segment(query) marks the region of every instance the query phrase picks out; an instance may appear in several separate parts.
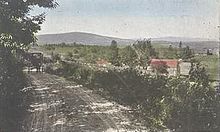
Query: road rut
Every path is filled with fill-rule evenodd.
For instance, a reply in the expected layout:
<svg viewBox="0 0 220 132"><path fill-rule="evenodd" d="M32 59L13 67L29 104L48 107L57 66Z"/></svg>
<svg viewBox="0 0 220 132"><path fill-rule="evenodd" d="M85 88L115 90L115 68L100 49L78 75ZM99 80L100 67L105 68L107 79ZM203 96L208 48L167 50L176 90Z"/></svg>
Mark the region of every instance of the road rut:
<svg viewBox="0 0 220 132"><path fill-rule="evenodd" d="M97 132L110 131L108 132L116 131L121 132L126 131L142 131L147 130L142 127L135 125L130 121L128 117L123 111L129 111L129 108L120 105L114 102L111 102L105 99L86 88L73 82L67 81L63 78L57 76L44 73L32 73L28 75L31 81L31 86L34 100L31 104L29 110L30 114L25 121L24 132L90 132L92 131Z"/></svg>

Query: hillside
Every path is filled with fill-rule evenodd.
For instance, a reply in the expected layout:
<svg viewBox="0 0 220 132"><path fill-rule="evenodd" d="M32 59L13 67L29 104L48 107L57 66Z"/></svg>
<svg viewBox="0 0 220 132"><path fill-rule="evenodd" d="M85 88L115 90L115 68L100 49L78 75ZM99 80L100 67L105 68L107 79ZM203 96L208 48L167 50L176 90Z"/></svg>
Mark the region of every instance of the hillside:
<svg viewBox="0 0 220 132"><path fill-rule="evenodd" d="M68 44L75 43L73 42L89 45L110 45L112 40L116 40L117 41L119 45L127 45L132 44L136 41L133 39L124 39L113 37L104 36L90 33L78 32L69 32L71 33L51 34L39 35L37 36L38 40L38 44L42 45L45 44L59 44L64 42L64 43ZM190 48L191 48L198 51L202 51L209 48L212 49L218 49L218 41L215 41L203 38L194 38L174 37L162 37L160 38L152 38L152 44L159 45L163 45L167 46L169 45L178 46L180 41L182 41L184 47L185 46L190 46Z"/></svg>
<svg viewBox="0 0 220 132"><path fill-rule="evenodd" d="M219 51L219 42L217 41L198 41L196 42L183 42L183 47L188 46L196 52L194 53L207 53L207 49L211 49L215 54ZM177 42L171 44L174 45L176 47L180 46L179 45L179 43Z"/></svg>
<svg viewBox="0 0 220 132"><path fill-rule="evenodd" d="M152 41L160 41L175 42L181 42L179 41L186 42L197 42L212 41L217 41L212 39L206 38L195 38L181 37L161 37L159 38L152 38Z"/></svg>
<svg viewBox="0 0 220 132"><path fill-rule="evenodd" d="M49 34L41 35L37 36L38 40L38 44L58 44L64 42L68 44L75 43L73 42L84 44L90 45L94 44L99 45L110 45L112 40L116 40L120 45L126 45L131 44L135 41L134 40L128 39L123 39L112 37L103 36L89 33L77 32L71 32L71 33L53 34Z"/></svg>

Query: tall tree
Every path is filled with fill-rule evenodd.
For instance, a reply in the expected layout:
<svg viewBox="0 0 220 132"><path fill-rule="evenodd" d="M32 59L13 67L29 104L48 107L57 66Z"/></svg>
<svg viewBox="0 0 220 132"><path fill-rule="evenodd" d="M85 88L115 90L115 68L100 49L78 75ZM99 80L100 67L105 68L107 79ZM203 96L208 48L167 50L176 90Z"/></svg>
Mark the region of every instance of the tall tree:
<svg viewBox="0 0 220 132"><path fill-rule="evenodd" d="M34 43L36 40L35 34L40 28L40 24L44 21L45 15L44 13L34 16L30 16L30 11L36 6L47 8L55 8L58 4L53 0L0 0L0 101L0 131L8 132L23 131L20 125L22 121L22 116L24 115L23 110L28 105L27 101L23 102L25 97L21 92L21 91L25 86L26 81L24 75L22 71L22 66L15 56L12 51L17 50L22 50L22 48L27 46L31 43Z"/></svg>
<svg viewBox="0 0 220 132"><path fill-rule="evenodd" d="M112 41L110 47L110 53L109 58L110 62L114 65L119 65L119 53L117 45L117 41L113 40Z"/></svg>
<svg viewBox="0 0 220 132"><path fill-rule="evenodd" d="M183 48L182 47L182 41L180 41L179 44L179 49Z"/></svg>
<svg viewBox="0 0 220 132"><path fill-rule="evenodd" d="M126 46L126 47L122 49L120 57L121 62L120 60L120 62L124 64L128 65L132 67L136 65L138 57L136 53L132 47L130 46Z"/></svg>
<svg viewBox="0 0 220 132"><path fill-rule="evenodd" d="M158 54L155 49L155 47L154 49L151 43L151 40L149 39L145 40L147 39L145 39L141 41L137 41L137 43L133 44L134 47L138 55L139 61L139 65L146 66L149 59L150 58L155 58L159 55Z"/></svg>
<svg viewBox="0 0 220 132"><path fill-rule="evenodd" d="M193 53L189 46L186 46L186 47L180 50L180 58L185 60L190 59L193 57Z"/></svg>
<svg viewBox="0 0 220 132"><path fill-rule="evenodd" d="M145 42L147 43L147 47L145 48L147 48L147 52L150 58L151 57L157 57L158 55L155 49L156 48L153 48L151 41L151 39L149 39Z"/></svg>
<svg viewBox="0 0 220 132"><path fill-rule="evenodd" d="M1 0L0 3L0 34L4 33L5 34L10 34L12 37L12 41L16 42L18 46L27 46L27 45L36 41L35 33L40 30L40 25L45 19L45 13L41 13L37 15L34 16L30 15L30 11L36 6L46 8L54 8L59 4L53 0Z"/></svg>

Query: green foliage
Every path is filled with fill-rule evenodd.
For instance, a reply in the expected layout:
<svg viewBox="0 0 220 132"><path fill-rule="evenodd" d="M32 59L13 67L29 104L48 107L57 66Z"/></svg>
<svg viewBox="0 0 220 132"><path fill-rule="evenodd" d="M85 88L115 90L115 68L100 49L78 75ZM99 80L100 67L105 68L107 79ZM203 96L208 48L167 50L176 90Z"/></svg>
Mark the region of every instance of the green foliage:
<svg viewBox="0 0 220 132"><path fill-rule="evenodd" d="M72 61L74 61L74 57L73 59L74 56L72 52L67 52L65 56L65 60Z"/></svg>
<svg viewBox="0 0 220 132"><path fill-rule="evenodd" d="M189 78L168 78L165 76L156 76L144 75L134 69L130 68L122 70L108 70L94 69L78 63L69 63L63 62L59 70L60 75L73 80L98 92L104 96L117 102L132 107L136 119L144 119L147 127L152 131L156 131L168 129L175 131L219 131L220 112L219 111L220 102L219 97L211 86L205 69L198 64L193 65Z"/></svg>
<svg viewBox="0 0 220 132"><path fill-rule="evenodd" d="M202 66L203 65L205 67L209 75L209 78L212 80L217 80L219 75L218 76L219 70L218 68L219 64L219 57L216 55L213 55L209 56L196 56L193 58L195 61L196 62L200 62Z"/></svg>
<svg viewBox="0 0 220 132"><path fill-rule="evenodd" d="M190 77L176 78L178 77L169 78L159 75L154 77L149 75L143 75L139 72L131 68L140 64L140 59L142 59L142 65L145 65L150 57L154 57L158 55L157 53L149 41L141 41L133 46L127 46L122 48L118 48L117 43L113 42L111 46L90 46L74 44L73 46L67 45L63 47L55 46L55 52L68 53L68 52L76 54L86 62L90 63L90 62L94 63L98 58L105 59L110 61L113 52L115 52L120 64L125 64L130 66L130 69L120 70L96 69L83 65L73 61L72 63L62 62L55 72L57 74L73 80L96 91L97 91L105 97L122 104L127 105L133 108L133 113L137 119L140 118L144 119L147 127L153 131L163 131L167 128L173 131L219 131L220 114L219 110L220 106L220 98L210 84L209 77L205 68L204 68L199 64L195 63L190 71ZM181 48L176 48L169 46L171 47L159 47L159 51L161 54L160 50L164 51L161 56L172 59L181 57L187 60L192 59L193 54L189 47ZM205 58L195 58L196 61L201 60L201 64L207 63L208 64L214 64L207 61L216 62L218 58L210 58L210 56ZM160 73L166 73L167 69L166 65L159 65L162 67L156 67ZM76 58L74 54L72 58Z"/></svg>
<svg viewBox="0 0 220 132"><path fill-rule="evenodd" d="M147 42L147 46L146 50L147 48L147 53L149 57L151 57L155 58L159 55L158 54L155 50L155 48L153 48L153 47L150 40L148 40Z"/></svg>
<svg viewBox="0 0 220 132"><path fill-rule="evenodd" d="M117 42L113 40L111 45L109 46L88 45L76 44L77 43L72 44L68 44L64 45L60 44L53 44L42 46L43 50L48 53L52 52L56 53L65 54L67 55L70 51L73 55L72 59L80 60L81 62L88 63L96 63L96 61L102 59L112 63L112 64L117 66L120 65L125 64L133 67L137 65L141 65L146 66L149 58L147 50L149 49L149 55L151 55L151 57L157 56L157 52L155 50L152 46L150 41L140 41L139 44L132 46L118 47ZM141 51L143 50L138 48L141 47L141 48L145 47L145 51ZM144 46L139 46L142 45L146 45L146 47Z"/></svg>
<svg viewBox="0 0 220 132"><path fill-rule="evenodd" d="M27 104L24 99L26 95L21 94L21 90L26 86L26 80L22 70L22 63L18 61L17 55L18 51L23 51L31 43L37 42L36 41L35 33L40 30L40 25L44 20L45 15L44 13L34 16L30 16L30 11L36 6L47 8L55 8L58 4L53 0L0 0L0 35L1 33L0 42L0 101L0 131L9 132L22 131L22 127L21 123L22 119L25 115L24 111Z"/></svg>
<svg viewBox="0 0 220 132"><path fill-rule="evenodd" d="M144 119L147 127L153 131L163 131L167 128L173 131L219 131L220 114L219 110L220 106L220 98L210 84L206 69L199 64L195 64L193 65L188 78L168 78L159 74L155 77L148 75L143 75L139 72L131 68L123 70L119 70L95 69L75 62L69 63L61 61L60 67L55 70L56 74L61 75L69 79L71 79L98 92L104 96L117 102L129 106L133 108L133 113L137 119L140 118ZM117 42L113 41L111 46L87 46L74 44L73 46L67 45L63 47L55 46L55 51L63 52L68 54L68 52L77 54L87 62L95 63L98 58L114 61L112 58L117 58L121 64L125 64L133 67L139 64L141 58L143 66L150 57L155 57L159 56L149 41L141 41L132 47L128 46L121 48L117 48ZM189 47L182 48L181 45L179 49L171 47L159 47L164 51L162 56L166 58L178 58L180 57L187 60L192 58L193 54ZM167 72L165 65L159 65L163 67L156 67L158 72L163 73Z"/></svg>
<svg viewBox="0 0 220 132"><path fill-rule="evenodd" d="M189 48L191 47L187 46L183 48L182 46L182 42L179 43L179 48L173 47L171 44L169 47L165 46L161 46L156 48L156 50L159 54L159 58L170 59L178 59L189 60L193 58L194 56L193 50Z"/></svg>
<svg viewBox="0 0 220 132"><path fill-rule="evenodd" d="M121 49L120 54L120 63L123 64L127 65L131 67L135 67L133 66L137 65L138 56L137 55L133 48L130 46L126 46L126 47Z"/></svg>
<svg viewBox="0 0 220 132"><path fill-rule="evenodd" d="M12 42L11 37L7 37L7 36L8 35L4 36L4 39L0 38L0 101L0 126L1 126L0 130L5 132L18 131L21 129L21 124L20 124L23 118L25 110L28 104L24 104L24 99L26 96L20 91L27 85L26 83L26 79L22 71L22 63L18 61L14 54L13 55L14 51L12 45L6 43Z"/></svg>
<svg viewBox="0 0 220 132"><path fill-rule="evenodd" d="M109 62L110 51L109 46L104 46L92 45L88 45L76 44L75 42L75 44L62 46L59 43L58 45L52 44L44 46L42 46L42 48L44 51L45 52L49 54L49 53L53 52L55 54L66 54L67 56L68 52L69 52L73 54L73 57L70 59L77 60L78 60L85 63L96 63L97 60L100 59L108 60ZM55 49L51 50L48 50L47 47L52 47Z"/></svg>
<svg viewBox="0 0 220 132"><path fill-rule="evenodd" d="M147 75L143 76L140 73L133 69L126 69L121 71L117 70L107 70L109 71L94 69L75 63L62 62L62 67L53 72L75 81L94 90L101 92L102 95L109 98L122 104L131 106L134 110L133 112L136 116L136 118L141 118L145 120L147 125L149 129L156 130L167 128L163 124L169 114L167 106L165 102L169 89L166 85L167 79L161 75L157 78L152 77Z"/></svg>
<svg viewBox="0 0 220 132"><path fill-rule="evenodd" d="M48 49L50 51L51 50L55 50L55 47L52 45L47 45L46 43L45 47L47 51Z"/></svg>
<svg viewBox="0 0 220 132"><path fill-rule="evenodd" d="M180 41L179 44L179 49L183 48L182 47L182 41Z"/></svg>
<svg viewBox="0 0 220 132"><path fill-rule="evenodd" d="M61 55L53 52L52 51L51 56L53 62L57 62L61 60Z"/></svg>
<svg viewBox="0 0 220 132"><path fill-rule="evenodd" d="M207 78L208 78L204 68L197 64L191 70L190 77L188 78L175 78L170 80L168 84L168 85L172 90L171 94L173 98L170 98L171 111L171 115L169 120L168 121L167 125L171 130L178 131L219 131L219 120L216 119L220 117L220 116L218 112L219 100L219 99L214 89L214 88L211 87L209 82Z"/></svg>
<svg viewBox="0 0 220 132"><path fill-rule="evenodd" d="M190 73L190 78L189 76L190 81L195 82L196 82L203 85L204 86L208 86L209 84L209 77L205 68L206 67L202 67L200 63L196 63L196 64L193 63L190 70L189 75Z"/></svg>
<svg viewBox="0 0 220 132"><path fill-rule="evenodd" d="M90 68L81 66L77 68L72 77L73 77L73 78L77 83L85 85L89 84L91 81L92 75L93 77L93 72Z"/></svg>
<svg viewBox="0 0 220 132"><path fill-rule="evenodd" d="M194 56L192 51L188 45L187 47L179 49L180 50L179 53L179 58L184 59L182 60L187 60L192 58Z"/></svg>
<svg viewBox="0 0 220 132"><path fill-rule="evenodd" d="M161 46L156 48L156 52L158 53L158 58L165 59L178 59L179 58L178 53L178 49L174 47L170 46L170 47L165 46Z"/></svg>
<svg viewBox="0 0 220 132"><path fill-rule="evenodd" d="M109 61L114 65L119 65L119 50L117 46L117 42L114 40L112 40L111 44L109 48L110 48Z"/></svg>
<svg viewBox="0 0 220 132"><path fill-rule="evenodd" d="M27 1L21 0L1 0L0 3L0 34L4 33L6 34L10 34L12 37L12 41L19 45L23 44L25 46L33 42L35 42L36 39L34 35L40 28L39 24L41 24L44 20L45 14L43 13L40 14L35 16L32 16L29 14L33 7L36 6L47 8L53 8L57 6L57 3L53 0L43 0L45 1L37 0L25 0Z"/></svg>
<svg viewBox="0 0 220 132"><path fill-rule="evenodd" d="M168 49L167 51L166 49L166 55L165 53L164 58L171 59L177 59L178 57L177 53L177 49L172 47L172 45L170 45Z"/></svg>
<svg viewBox="0 0 220 132"><path fill-rule="evenodd" d="M152 58L156 58L158 57L158 53L156 52L155 47L154 49L151 43L151 40L149 39L147 40L137 41L137 43L133 44L134 47L138 56L139 65L144 66L146 66L149 59Z"/></svg>

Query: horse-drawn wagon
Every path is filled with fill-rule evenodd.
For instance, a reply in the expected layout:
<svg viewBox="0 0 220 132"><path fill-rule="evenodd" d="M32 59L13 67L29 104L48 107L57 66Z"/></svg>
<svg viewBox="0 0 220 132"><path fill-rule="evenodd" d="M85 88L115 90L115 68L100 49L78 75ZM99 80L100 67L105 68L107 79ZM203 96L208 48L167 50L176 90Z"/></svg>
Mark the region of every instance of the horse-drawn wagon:
<svg viewBox="0 0 220 132"><path fill-rule="evenodd" d="M43 73L43 53L39 52L33 52L29 53L31 52L27 52L23 55L24 61L24 63L28 70L29 73L32 69L36 69L36 72L40 72L41 70Z"/></svg>

